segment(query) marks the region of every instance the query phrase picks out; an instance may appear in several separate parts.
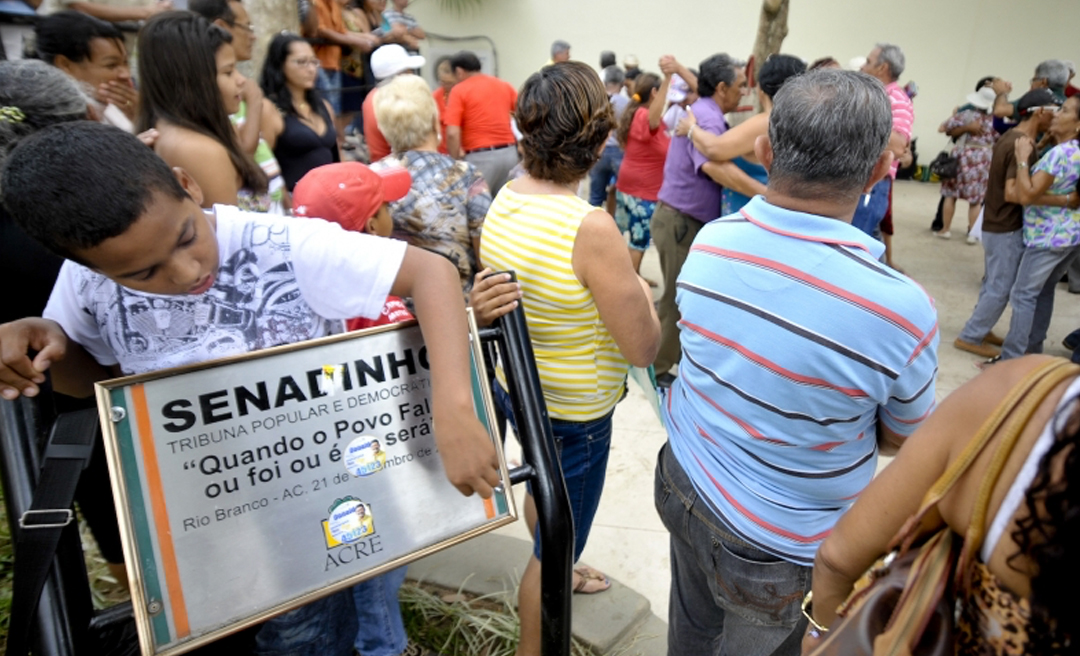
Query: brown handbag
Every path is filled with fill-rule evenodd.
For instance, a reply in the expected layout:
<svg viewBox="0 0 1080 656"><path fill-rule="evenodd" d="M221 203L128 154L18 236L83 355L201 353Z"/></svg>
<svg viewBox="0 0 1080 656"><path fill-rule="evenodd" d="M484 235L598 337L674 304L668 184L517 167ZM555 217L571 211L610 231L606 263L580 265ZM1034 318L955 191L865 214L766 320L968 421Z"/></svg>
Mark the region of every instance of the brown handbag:
<svg viewBox="0 0 1080 656"><path fill-rule="evenodd" d="M925 495L918 512L909 519L894 538L888 554L879 560L856 582L853 592L837 611L837 617L822 643L812 652L812 656L906 656L914 654L940 656L955 653L952 630L955 614L955 593L958 585L966 585L969 566L982 544L990 498L996 482L1015 445L1031 417L1049 393L1065 379L1080 372L1080 367L1063 360L1049 362L1029 373L1001 402L960 455ZM967 532L962 541L948 526L936 529L923 525L927 515L958 481L990 440L999 434L1003 436L980 486ZM931 531L931 535L916 546L916 541Z"/></svg>

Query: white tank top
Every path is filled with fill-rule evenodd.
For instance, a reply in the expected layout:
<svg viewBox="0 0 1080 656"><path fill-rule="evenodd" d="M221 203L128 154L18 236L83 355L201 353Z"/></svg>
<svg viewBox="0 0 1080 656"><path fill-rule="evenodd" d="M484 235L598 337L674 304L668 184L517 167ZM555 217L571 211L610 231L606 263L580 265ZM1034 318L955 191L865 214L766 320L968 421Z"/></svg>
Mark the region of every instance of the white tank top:
<svg viewBox="0 0 1080 656"><path fill-rule="evenodd" d="M991 555L1020 505L1024 500L1028 489L1036 476L1043 456L1049 451L1059 431L1063 430L1069 418L1069 414L1060 412L1061 408L1075 401L1080 390L1080 377L1070 384L1058 405L1054 417L1042 430L1006 495L997 513L990 524L980 551L980 556L983 563L988 562Z"/></svg>

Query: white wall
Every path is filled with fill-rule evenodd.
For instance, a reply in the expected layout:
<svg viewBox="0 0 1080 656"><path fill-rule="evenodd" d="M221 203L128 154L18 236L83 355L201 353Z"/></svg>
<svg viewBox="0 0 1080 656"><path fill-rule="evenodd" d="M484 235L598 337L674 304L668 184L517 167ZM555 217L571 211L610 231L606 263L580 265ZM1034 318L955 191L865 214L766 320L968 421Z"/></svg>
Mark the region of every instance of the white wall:
<svg viewBox="0 0 1080 656"><path fill-rule="evenodd" d="M791 0L789 33L782 50L810 61L829 54L845 64L851 57L867 55L878 40L899 44L907 55L907 68L900 83L915 80L920 90L915 102L915 136L920 137L920 160L926 164L946 142L936 129L983 75L998 75L1013 81L1017 97L1026 90L1036 64L1046 58L1064 58L1080 63L1080 0L903 0L889 3L860 0ZM692 67L709 55L722 51L745 60L752 50L760 11L759 0L667 0L658 3L641 0L483 0L483 9L458 16L439 9L438 0L418 0L409 8L429 32L451 36L485 35L495 40L500 76L517 86L547 61L551 41L561 38L573 44L572 57L597 67L601 50L614 50L620 59L629 52L638 56L644 70L658 71L657 58L668 52Z"/></svg>

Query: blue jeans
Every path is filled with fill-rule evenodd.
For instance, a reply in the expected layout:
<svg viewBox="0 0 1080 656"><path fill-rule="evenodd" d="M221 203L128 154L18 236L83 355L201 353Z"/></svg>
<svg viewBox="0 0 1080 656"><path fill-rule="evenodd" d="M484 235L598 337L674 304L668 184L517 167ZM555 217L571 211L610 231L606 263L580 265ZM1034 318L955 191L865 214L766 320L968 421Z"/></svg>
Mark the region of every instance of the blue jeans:
<svg viewBox="0 0 1080 656"><path fill-rule="evenodd" d="M337 116L342 113L342 75L340 70L335 71L327 70L319 66L316 81L316 87L320 92L321 96L328 101Z"/></svg>
<svg viewBox="0 0 1080 656"><path fill-rule="evenodd" d="M959 335L961 341L976 344L980 344L1000 318L1008 303L1010 292L1016 281L1021 259L1025 251L1021 229L1012 232L1000 233L983 232L985 271L975 309Z"/></svg>
<svg viewBox="0 0 1080 656"><path fill-rule="evenodd" d="M606 473L612 429L612 412L603 417L592 421L578 422L551 420L553 434L571 508L574 531L574 557L575 563L584 549L598 506ZM496 382L492 385L495 399L513 426L514 420L509 394ZM542 561L539 530L534 533L534 556Z"/></svg>
<svg viewBox="0 0 1080 656"><path fill-rule="evenodd" d="M264 623L255 637L256 645L254 653L258 656L352 656L354 639L357 633L357 616L354 610L353 596L351 590L344 590L283 614Z"/></svg>
<svg viewBox="0 0 1080 656"><path fill-rule="evenodd" d="M1001 350L1001 359L1017 358L1027 353L1041 353L1053 311L1055 287L1076 256L1080 247L1074 246L1063 248L1026 248L1021 259L1016 279L1010 294L1012 314L1009 330Z"/></svg>
<svg viewBox="0 0 1080 656"><path fill-rule="evenodd" d="M873 237L878 226L883 219L888 209L889 192L893 181L887 176L873 187L867 200L867 195L861 196L852 220L852 225Z"/></svg>
<svg viewBox="0 0 1080 656"><path fill-rule="evenodd" d="M658 455L654 492L656 508L670 535L671 587L669 609L668 656L799 656L806 622L801 613L801 601L811 585L811 568L788 562L755 548L726 531L705 501L699 497L692 483L666 443Z"/></svg>
<svg viewBox="0 0 1080 656"><path fill-rule="evenodd" d="M603 207L607 197L607 188L617 177L623 156L623 150L617 146L606 145L599 159L589 172L590 182L589 201L592 206Z"/></svg>
<svg viewBox="0 0 1080 656"><path fill-rule="evenodd" d="M408 639L403 623L398 597L398 591L405 579L407 567L401 567L360 583L352 588L352 592L359 625L355 640L355 649L365 656L395 656L405 651L408 643Z"/></svg>

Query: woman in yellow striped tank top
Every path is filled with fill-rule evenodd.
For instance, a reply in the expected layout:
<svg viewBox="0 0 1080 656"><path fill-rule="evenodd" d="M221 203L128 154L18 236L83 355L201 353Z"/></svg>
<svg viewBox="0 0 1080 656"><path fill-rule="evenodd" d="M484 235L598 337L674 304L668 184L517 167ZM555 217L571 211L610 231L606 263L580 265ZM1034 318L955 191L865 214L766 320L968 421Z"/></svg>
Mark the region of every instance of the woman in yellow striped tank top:
<svg viewBox="0 0 1080 656"><path fill-rule="evenodd" d="M648 286L634 271L624 240L611 216L574 195L578 184L598 159L615 121L610 103L600 79L590 67L574 61L547 66L529 78L519 92L515 117L522 136L523 162L527 175L504 186L490 207L482 230L480 260L487 269L478 274L471 300L483 322L514 308L514 302L492 311L493 299L518 296L502 277L483 281L492 270L515 270L533 348L570 499L575 529L575 561L581 554L599 501L610 443L612 410L621 396L629 364L648 367L658 350L660 329ZM534 551L521 580L519 598L521 633L517 656L540 654L540 557L538 541L534 540ZM511 417L502 369L496 371L495 397ZM575 572L575 589L582 590L594 580ZM531 497L526 501L526 521L536 526Z"/></svg>

